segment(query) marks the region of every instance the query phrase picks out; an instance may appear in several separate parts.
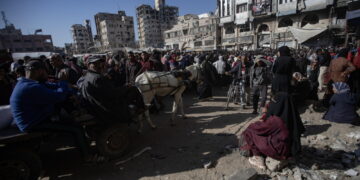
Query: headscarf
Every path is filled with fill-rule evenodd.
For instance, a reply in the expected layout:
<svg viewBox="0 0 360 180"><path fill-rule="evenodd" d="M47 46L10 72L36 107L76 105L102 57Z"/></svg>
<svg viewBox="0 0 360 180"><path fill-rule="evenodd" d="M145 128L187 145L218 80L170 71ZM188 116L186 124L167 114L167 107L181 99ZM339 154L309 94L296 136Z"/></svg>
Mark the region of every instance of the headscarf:
<svg viewBox="0 0 360 180"><path fill-rule="evenodd" d="M285 46L283 46L279 48L280 56L290 56L291 54L290 55L290 51L289 47Z"/></svg>
<svg viewBox="0 0 360 180"><path fill-rule="evenodd" d="M338 94L346 93L350 92L350 88L349 85L343 82L335 82L337 83L333 83L333 88L334 88L336 89Z"/></svg>
<svg viewBox="0 0 360 180"><path fill-rule="evenodd" d="M291 155L294 156L301 152L301 147L301 134L305 132L305 128L302 122L298 110L297 112L297 108L293 102L292 96L286 92L278 92L275 96L273 100L270 102L268 110L266 114L266 119L272 116L276 116L281 118L283 120L287 127L289 131L291 148Z"/></svg>
<svg viewBox="0 0 360 180"><path fill-rule="evenodd" d="M349 50L348 48L344 48L340 50L338 54L338 58L339 57L347 58Z"/></svg>

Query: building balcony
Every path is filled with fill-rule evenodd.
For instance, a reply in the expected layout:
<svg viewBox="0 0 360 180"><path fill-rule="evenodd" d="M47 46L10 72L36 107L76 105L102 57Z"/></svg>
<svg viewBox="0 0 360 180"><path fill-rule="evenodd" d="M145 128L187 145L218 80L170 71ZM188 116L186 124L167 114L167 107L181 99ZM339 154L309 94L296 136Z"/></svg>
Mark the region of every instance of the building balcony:
<svg viewBox="0 0 360 180"><path fill-rule="evenodd" d="M239 4L249 3L251 1L247 0L236 0L235 3L236 4L238 5Z"/></svg>
<svg viewBox="0 0 360 180"><path fill-rule="evenodd" d="M228 23L230 23L234 21L234 16L228 16L226 17L221 17L220 20L220 24L222 25Z"/></svg>
<svg viewBox="0 0 360 180"><path fill-rule="evenodd" d="M289 32L275 33L274 35L274 39L281 39L279 40L284 39L292 39L294 37L292 33L290 32L292 31L287 31Z"/></svg>
<svg viewBox="0 0 360 180"><path fill-rule="evenodd" d="M233 37L235 38L223 38L222 40L222 44L235 44L237 40L237 38Z"/></svg>
<svg viewBox="0 0 360 180"><path fill-rule="evenodd" d="M225 39L227 39L236 38L235 33L231 33L233 34L223 34L222 38L223 37Z"/></svg>
<svg viewBox="0 0 360 180"><path fill-rule="evenodd" d="M242 36L237 38L237 42L240 44L252 44L254 40L254 36L250 35L251 36Z"/></svg>

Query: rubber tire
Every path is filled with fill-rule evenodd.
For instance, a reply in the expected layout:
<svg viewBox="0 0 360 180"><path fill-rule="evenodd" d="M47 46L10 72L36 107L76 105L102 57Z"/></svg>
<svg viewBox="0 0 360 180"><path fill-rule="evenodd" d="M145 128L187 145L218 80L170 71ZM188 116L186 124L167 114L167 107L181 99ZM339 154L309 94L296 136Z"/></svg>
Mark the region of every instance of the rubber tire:
<svg viewBox="0 0 360 180"><path fill-rule="evenodd" d="M113 158L121 157L124 154L128 147L130 143L130 138L128 128L125 124L119 124L111 127L109 127L102 131L96 139L96 146L100 154L106 157ZM111 142L107 141L114 135L115 135L119 142L115 142L116 144L120 144L119 147L111 147ZM121 138L120 140L117 138Z"/></svg>
<svg viewBox="0 0 360 180"><path fill-rule="evenodd" d="M15 162L21 162L25 166L28 168L29 172L28 176L26 178L24 177L23 176L24 180L37 180L41 174L42 170L42 164L41 160L38 155L37 155L31 151L23 150L16 151L12 150L6 150L9 152L1 152L0 165L0 179L5 179L12 180L5 176L7 175L6 172L10 172L5 170L7 169L3 169L6 161ZM18 177L14 179L18 180L20 178Z"/></svg>

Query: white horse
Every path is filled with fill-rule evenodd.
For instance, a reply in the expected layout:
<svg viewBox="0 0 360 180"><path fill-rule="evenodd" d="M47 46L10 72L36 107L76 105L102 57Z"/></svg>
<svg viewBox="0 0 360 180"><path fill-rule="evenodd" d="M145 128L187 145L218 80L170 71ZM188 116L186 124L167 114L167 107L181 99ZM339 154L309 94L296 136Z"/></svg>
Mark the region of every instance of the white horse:
<svg viewBox="0 0 360 180"><path fill-rule="evenodd" d="M182 95L186 88L183 77L176 77L170 72L154 72L146 71L138 76L135 81L135 84L141 92L143 96L144 102L147 107L150 107L151 103L155 96L159 96L162 97L170 95L174 95L174 99L172 112L172 116L170 120L171 125L175 125L174 123L176 114L179 107L183 119L187 118L184 112L183 105ZM196 65L188 66L185 71L190 72L189 80L191 81L195 80L198 81L200 74L200 67ZM139 132L141 132L142 126L142 118L145 114L146 119L152 128L155 129L156 125L151 121L148 108L147 109L144 114L144 115L140 115L139 120Z"/></svg>

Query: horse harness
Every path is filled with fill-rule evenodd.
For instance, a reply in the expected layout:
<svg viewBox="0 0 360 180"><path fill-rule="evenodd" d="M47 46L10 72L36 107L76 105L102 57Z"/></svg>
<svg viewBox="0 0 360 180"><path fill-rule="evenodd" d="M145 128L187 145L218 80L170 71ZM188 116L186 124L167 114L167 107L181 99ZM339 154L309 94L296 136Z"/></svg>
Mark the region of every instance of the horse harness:
<svg viewBox="0 0 360 180"><path fill-rule="evenodd" d="M170 72L159 75L153 78L155 79L159 79L159 83L153 83L153 81L151 81L149 76L148 76L147 72L148 71L144 72L144 76L145 76L149 83L150 84L141 84L144 85L149 85L150 89L142 92L144 93L149 92L153 90L154 88L155 90L154 85L159 85L160 88L166 88L170 87L171 88L175 88L174 90L167 94L167 95L171 95L176 93L185 83L183 79L180 84L176 87L172 86L169 86L170 82L168 77L166 77L166 82L164 83L161 82L161 77L164 77L168 75L173 75L177 80L177 78L174 74L174 72ZM162 87L161 84L167 84L167 86Z"/></svg>

